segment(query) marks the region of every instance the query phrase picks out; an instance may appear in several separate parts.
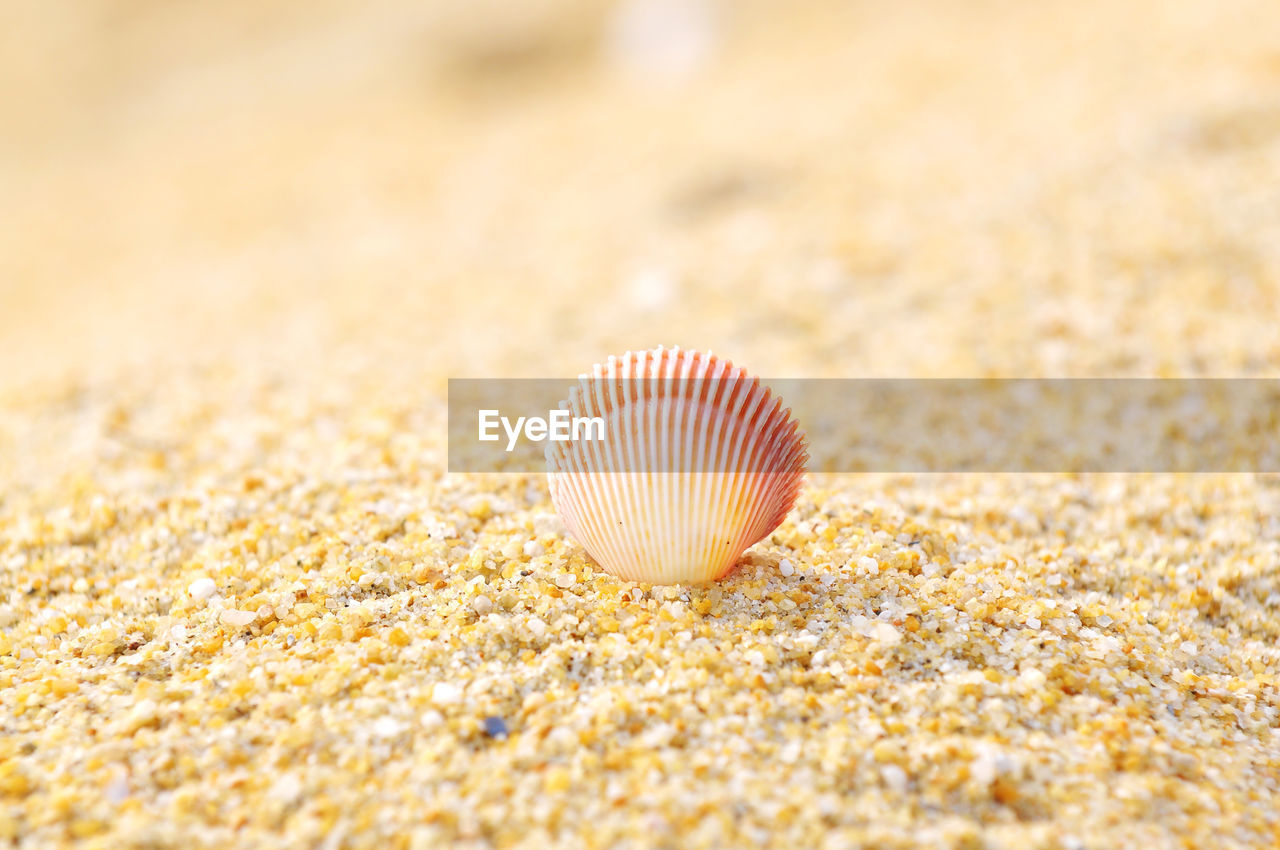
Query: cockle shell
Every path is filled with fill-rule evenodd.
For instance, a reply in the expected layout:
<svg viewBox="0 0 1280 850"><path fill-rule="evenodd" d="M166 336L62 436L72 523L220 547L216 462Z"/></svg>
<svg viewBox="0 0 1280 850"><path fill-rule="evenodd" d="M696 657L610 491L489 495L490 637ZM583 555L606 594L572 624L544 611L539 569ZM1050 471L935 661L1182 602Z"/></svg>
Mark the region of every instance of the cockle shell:
<svg viewBox="0 0 1280 850"><path fill-rule="evenodd" d="M754 377L711 353L659 348L610 358L582 376L562 406L573 417L599 417L605 421L604 439L548 442L547 457L551 498L568 531L603 569L624 579L653 583L701 582L718 579L731 570L745 550L772 532L790 511L802 485L807 451L789 409Z"/></svg>

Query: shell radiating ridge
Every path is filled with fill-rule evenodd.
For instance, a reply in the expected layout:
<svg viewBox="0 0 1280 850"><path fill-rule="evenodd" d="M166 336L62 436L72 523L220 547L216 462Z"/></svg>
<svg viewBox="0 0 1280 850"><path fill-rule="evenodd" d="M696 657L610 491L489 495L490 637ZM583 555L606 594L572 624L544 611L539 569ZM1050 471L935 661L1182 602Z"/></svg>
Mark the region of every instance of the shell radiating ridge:
<svg viewBox="0 0 1280 850"><path fill-rule="evenodd" d="M653 583L703 582L728 574L745 550L775 530L793 506L802 485L807 454L803 438L789 410L756 378L711 353L660 348L614 356L580 377L561 406L573 419L592 418L604 421L604 438L548 442L547 459L551 499L570 533L603 569L624 579Z"/></svg>

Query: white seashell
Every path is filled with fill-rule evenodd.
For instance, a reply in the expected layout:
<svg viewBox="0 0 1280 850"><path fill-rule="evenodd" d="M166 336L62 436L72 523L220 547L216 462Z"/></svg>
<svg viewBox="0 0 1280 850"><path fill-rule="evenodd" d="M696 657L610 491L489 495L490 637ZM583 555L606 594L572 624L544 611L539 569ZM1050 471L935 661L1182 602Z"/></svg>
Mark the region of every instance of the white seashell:
<svg viewBox="0 0 1280 850"><path fill-rule="evenodd" d="M547 457L551 498L566 527L603 569L624 579L653 583L699 582L718 579L731 570L745 550L775 530L793 506L803 481L807 451L789 410L754 377L709 353L660 348L613 357L582 377L561 406L573 417L601 417L605 423L605 439L548 442Z"/></svg>

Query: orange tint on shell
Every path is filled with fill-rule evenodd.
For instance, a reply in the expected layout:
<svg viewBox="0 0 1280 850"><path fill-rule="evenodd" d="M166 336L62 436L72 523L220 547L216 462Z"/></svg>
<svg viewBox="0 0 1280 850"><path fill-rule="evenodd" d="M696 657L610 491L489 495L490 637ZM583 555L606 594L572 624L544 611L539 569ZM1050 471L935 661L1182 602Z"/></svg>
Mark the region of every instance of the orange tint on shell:
<svg viewBox="0 0 1280 850"><path fill-rule="evenodd" d="M802 485L807 452L791 412L752 375L709 353L660 348L612 357L582 377L561 406L573 416L602 417L608 440L548 442L547 456L551 497L569 532L604 570L625 579L651 583L701 582L720 578L731 570L745 550L774 531L792 508Z"/></svg>

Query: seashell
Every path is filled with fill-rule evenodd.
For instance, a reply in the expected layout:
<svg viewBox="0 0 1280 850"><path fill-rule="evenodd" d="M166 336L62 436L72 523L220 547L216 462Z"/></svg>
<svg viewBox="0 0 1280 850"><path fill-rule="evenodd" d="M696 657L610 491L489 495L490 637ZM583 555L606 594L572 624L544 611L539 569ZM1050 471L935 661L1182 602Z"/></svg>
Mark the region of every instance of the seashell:
<svg viewBox="0 0 1280 850"><path fill-rule="evenodd" d="M568 531L604 570L624 579L652 583L700 582L717 579L729 572L745 550L772 532L790 511L802 485L807 454L804 439L788 408L753 376L711 353L659 348L612 357L582 376L560 407L572 417L598 417L604 421L603 439L581 439L550 442L546 451L551 498Z"/></svg>

